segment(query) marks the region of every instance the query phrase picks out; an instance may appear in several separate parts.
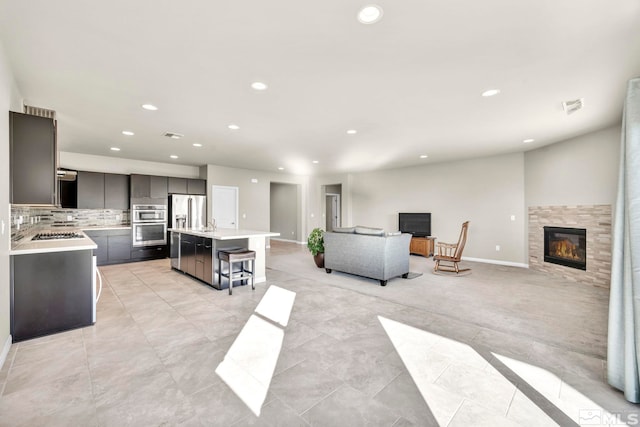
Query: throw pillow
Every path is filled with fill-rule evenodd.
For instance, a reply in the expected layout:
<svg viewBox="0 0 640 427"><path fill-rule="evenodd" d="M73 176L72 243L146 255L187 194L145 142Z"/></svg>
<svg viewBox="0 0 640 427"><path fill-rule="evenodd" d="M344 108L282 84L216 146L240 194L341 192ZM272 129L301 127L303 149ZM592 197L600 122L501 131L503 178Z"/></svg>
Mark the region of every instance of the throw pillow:
<svg viewBox="0 0 640 427"><path fill-rule="evenodd" d="M332 231L336 233L346 233L351 234L355 232L355 227L342 227L338 228L334 228Z"/></svg>
<svg viewBox="0 0 640 427"><path fill-rule="evenodd" d="M355 233L358 234L368 235L379 236L384 236L385 233L383 229L361 226L356 226L355 229Z"/></svg>

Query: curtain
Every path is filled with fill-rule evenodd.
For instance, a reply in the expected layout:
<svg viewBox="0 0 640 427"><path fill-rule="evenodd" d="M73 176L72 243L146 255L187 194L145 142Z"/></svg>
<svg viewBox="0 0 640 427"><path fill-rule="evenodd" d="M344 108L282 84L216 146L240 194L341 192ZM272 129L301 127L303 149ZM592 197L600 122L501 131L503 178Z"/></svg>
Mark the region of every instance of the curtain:
<svg viewBox="0 0 640 427"><path fill-rule="evenodd" d="M623 115L618 190L613 229L613 237L608 340L608 380L610 385L624 392L626 399L636 403L640 402L640 214L640 78L629 80Z"/></svg>

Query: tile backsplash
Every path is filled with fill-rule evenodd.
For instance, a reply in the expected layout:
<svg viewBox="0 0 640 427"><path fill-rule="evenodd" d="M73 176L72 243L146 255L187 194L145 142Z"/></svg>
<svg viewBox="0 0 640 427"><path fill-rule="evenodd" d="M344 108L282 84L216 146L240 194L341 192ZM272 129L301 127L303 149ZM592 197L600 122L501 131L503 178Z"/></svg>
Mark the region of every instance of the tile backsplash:
<svg viewBox="0 0 640 427"><path fill-rule="evenodd" d="M41 230L72 228L80 228L114 226L126 226L130 225L130 210L102 209L74 209L20 206L11 206L11 242L14 243L19 241L26 236Z"/></svg>

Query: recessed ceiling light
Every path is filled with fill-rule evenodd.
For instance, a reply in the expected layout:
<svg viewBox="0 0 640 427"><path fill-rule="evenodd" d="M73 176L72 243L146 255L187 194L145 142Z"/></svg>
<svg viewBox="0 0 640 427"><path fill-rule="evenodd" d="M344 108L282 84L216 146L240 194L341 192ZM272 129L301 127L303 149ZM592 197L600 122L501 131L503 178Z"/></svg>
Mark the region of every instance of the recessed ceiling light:
<svg viewBox="0 0 640 427"><path fill-rule="evenodd" d="M523 143L530 143L536 141L533 139L527 139L523 140Z"/></svg>
<svg viewBox="0 0 640 427"><path fill-rule="evenodd" d="M170 158L174 159L178 159L178 156L176 155L170 155Z"/></svg>
<svg viewBox="0 0 640 427"><path fill-rule="evenodd" d="M500 90L498 89L492 89L484 91L481 95L484 97L489 97L494 96L500 93Z"/></svg>
<svg viewBox="0 0 640 427"><path fill-rule="evenodd" d="M251 87L255 90L259 91L263 91L267 89L268 87L265 83L257 81L251 84Z"/></svg>
<svg viewBox="0 0 640 427"><path fill-rule="evenodd" d="M198 143L193 143L192 145L195 147L202 147L202 144Z"/></svg>
<svg viewBox="0 0 640 427"><path fill-rule="evenodd" d="M282 167L278 167L278 170L282 171L283 170L286 168Z"/></svg>
<svg viewBox="0 0 640 427"><path fill-rule="evenodd" d="M353 129L349 129L351 130L347 130L346 133L350 135L353 135L357 133L357 130Z"/></svg>
<svg viewBox="0 0 640 427"><path fill-rule="evenodd" d="M238 125L234 124L230 124L229 123L228 128L232 130L237 130L241 128Z"/></svg>
<svg viewBox="0 0 640 427"><path fill-rule="evenodd" d="M377 5L368 5L359 10L357 17L359 22L365 24L372 24L377 22L381 19L383 15L383 11L381 7Z"/></svg>
<svg viewBox="0 0 640 427"><path fill-rule="evenodd" d="M122 133L123 135L132 136L134 135L134 132L126 130L122 131Z"/></svg>
<svg viewBox="0 0 640 427"><path fill-rule="evenodd" d="M144 104L143 103L142 108L150 111L154 111L158 110L158 107L154 106L156 105L148 104Z"/></svg>
<svg viewBox="0 0 640 427"><path fill-rule="evenodd" d="M420 155L421 160L422 159L424 159L428 158L428 155L424 154L422 155Z"/></svg>
<svg viewBox="0 0 640 427"><path fill-rule="evenodd" d="M317 164L320 162L317 160L313 160L312 162L313 164Z"/></svg>
<svg viewBox="0 0 640 427"><path fill-rule="evenodd" d="M111 147L110 150L113 151L120 151L120 148L116 147Z"/></svg>

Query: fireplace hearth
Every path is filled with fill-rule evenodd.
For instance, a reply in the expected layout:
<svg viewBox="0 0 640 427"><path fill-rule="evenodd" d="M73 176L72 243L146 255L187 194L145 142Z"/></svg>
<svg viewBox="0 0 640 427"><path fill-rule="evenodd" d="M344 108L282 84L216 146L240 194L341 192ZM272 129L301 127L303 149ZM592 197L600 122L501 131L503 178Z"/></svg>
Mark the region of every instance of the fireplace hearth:
<svg viewBox="0 0 640 427"><path fill-rule="evenodd" d="M586 241L586 229L577 228L549 227L544 226L544 261L547 262L565 266L582 270L586 270Z"/></svg>

